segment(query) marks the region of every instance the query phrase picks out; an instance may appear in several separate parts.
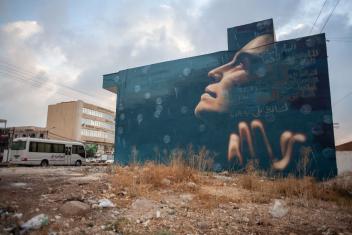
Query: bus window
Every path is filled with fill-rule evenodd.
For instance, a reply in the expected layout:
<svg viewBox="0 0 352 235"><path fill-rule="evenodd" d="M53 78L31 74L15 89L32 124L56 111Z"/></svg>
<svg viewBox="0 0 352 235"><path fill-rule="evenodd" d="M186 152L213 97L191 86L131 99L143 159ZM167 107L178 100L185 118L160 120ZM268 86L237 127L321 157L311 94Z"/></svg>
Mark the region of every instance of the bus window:
<svg viewBox="0 0 352 235"><path fill-rule="evenodd" d="M16 141L14 142L13 142L11 146L11 150L25 150L26 148L26 141Z"/></svg>
<svg viewBox="0 0 352 235"><path fill-rule="evenodd" d="M72 148L72 153L74 154L78 154L82 157L85 158L85 151L83 146L79 145L73 145Z"/></svg>
<svg viewBox="0 0 352 235"><path fill-rule="evenodd" d="M52 152L55 153L65 153L65 145L63 144L52 144Z"/></svg>
<svg viewBox="0 0 352 235"><path fill-rule="evenodd" d="M37 152L45 152L45 143L39 142L37 142Z"/></svg>
<svg viewBox="0 0 352 235"><path fill-rule="evenodd" d="M30 142L29 151L30 152L37 152L37 142Z"/></svg>

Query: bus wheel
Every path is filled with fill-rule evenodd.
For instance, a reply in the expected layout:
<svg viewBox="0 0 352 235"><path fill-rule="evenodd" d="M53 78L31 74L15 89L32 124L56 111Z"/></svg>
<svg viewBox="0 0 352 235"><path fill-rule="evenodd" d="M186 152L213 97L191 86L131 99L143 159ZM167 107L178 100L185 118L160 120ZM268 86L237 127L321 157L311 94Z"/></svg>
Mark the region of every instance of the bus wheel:
<svg viewBox="0 0 352 235"><path fill-rule="evenodd" d="M80 160L78 160L75 162L75 166L81 166L82 164Z"/></svg>
<svg viewBox="0 0 352 235"><path fill-rule="evenodd" d="M47 160L42 160L40 165L43 167L47 167L49 164Z"/></svg>

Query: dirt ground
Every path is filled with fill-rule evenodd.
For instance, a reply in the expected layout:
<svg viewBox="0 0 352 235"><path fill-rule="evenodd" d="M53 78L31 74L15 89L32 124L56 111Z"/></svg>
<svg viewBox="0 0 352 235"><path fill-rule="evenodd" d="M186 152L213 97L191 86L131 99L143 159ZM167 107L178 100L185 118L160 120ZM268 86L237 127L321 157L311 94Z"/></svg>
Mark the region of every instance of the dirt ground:
<svg viewBox="0 0 352 235"><path fill-rule="evenodd" d="M352 234L352 228L351 191L346 194L343 203L322 199L308 199L297 196L283 196L261 197L261 192L254 190L253 182L243 181L243 177L226 173L206 173L197 175L193 180L178 182L173 178L163 178L159 183L151 186L141 185L139 176L145 177L149 175L135 175L147 170L140 167L136 169L106 166L84 166L80 167L0 167L0 234L161 234L300 234ZM23 223L39 214L45 214L49 220L37 229L23 229ZM82 203L84 209L73 206L64 208L68 202ZM101 203L100 199L107 199L115 205L108 207ZM345 181L351 182L351 176L347 177ZM259 184L268 182L260 180Z"/></svg>

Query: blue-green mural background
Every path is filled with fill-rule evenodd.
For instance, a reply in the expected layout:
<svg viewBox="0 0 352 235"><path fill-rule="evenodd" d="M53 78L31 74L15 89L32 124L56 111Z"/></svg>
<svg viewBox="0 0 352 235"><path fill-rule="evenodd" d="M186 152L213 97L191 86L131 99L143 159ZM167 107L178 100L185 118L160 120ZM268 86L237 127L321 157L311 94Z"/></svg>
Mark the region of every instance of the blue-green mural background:
<svg viewBox="0 0 352 235"><path fill-rule="evenodd" d="M105 75L103 87L117 93L115 152L115 160L123 165L131 161L131 156L137 152L138 161L154 160L163 161L163 156L167 156L175 148L185 149L191 144L195 150L203 146L216 153L213 170L233 169L238 170L244 169L250 160L254 160L258 168L272 172L297 175L302 173L300 168L303 161L305 165L305 174L313 175L320 178L326 178L336 175L336 165L325 37L323 34L277 42L275 38L272 20L258 22L228 29L228 50L215 53L128 69Z"/></svg>

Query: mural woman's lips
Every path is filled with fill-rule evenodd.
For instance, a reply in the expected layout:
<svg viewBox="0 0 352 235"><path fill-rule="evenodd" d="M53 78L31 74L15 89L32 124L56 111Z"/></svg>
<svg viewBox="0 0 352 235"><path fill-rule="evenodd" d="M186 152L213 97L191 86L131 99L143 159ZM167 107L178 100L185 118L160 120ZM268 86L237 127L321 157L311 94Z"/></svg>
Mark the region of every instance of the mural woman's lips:
<svg viewBox="0 0 352 235"><path fill-rule="evenodd" d="M201 96L201 100L214 99L215 99L215 98L211 96L211 95L207 93L203 93Z"/></svg>
<svg viewBox="0 0 352 235"><path fill-rule="evenodd" d="M214 92L208 88L207 89L206 87L205 92L204 94L208 94L209 95L213 98L217 98L217 96L216 92Z"/></svg>

